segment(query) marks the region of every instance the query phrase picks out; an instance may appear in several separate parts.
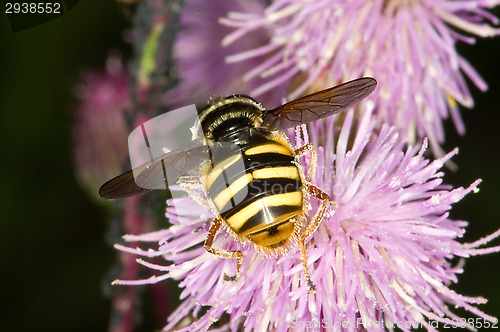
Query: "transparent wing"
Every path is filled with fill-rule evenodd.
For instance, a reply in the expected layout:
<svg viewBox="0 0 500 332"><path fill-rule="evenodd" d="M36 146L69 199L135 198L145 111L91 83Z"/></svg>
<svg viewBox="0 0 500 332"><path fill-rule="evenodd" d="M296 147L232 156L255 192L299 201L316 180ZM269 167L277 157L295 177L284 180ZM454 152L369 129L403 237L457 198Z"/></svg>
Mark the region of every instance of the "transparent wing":
<svg viewBox="0 0 500 332"><path fill-rule="evenodd" d="M154 189L166 189L168 185L176 182L180 176L184 175L198 166L207 159L209 147L204 145L182 150L178 150L167 153L157 158L134 169L117 176L108 181L102 185L99 191L100 196L107 199L112 199L128 197L144 193Z"/></svg>
<svg viewBox="0 0 500 332"><path fill-rule="evenodd" d="M314 93L290 102L271 110L265 111L263 119L263 126L267 126L272 130L281 130L291 128L301 124L310 122L333 115L350 108L373 92L377 84L376 79L365 77L344 83L340 85Z"/></svg>

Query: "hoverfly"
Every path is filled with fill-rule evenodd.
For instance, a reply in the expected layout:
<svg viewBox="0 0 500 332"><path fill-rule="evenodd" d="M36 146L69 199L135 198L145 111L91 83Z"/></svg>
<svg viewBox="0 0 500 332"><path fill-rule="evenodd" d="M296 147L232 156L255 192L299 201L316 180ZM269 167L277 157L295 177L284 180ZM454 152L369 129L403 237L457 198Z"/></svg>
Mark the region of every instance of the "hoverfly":
<svg viewBox="0 0 500 332"><path fill-rule="evenodd" d="M225 274L225 280L238 280L243 259L242 250L226 250L212 247L214 240L221 226L226 225L229 232L242 243L252 243L255 249L266 254L281 255L293 244L298 242L306 281L310 292L314 292L314 286L308 272L305 240L317 229L330 205L329 196L310 182L315 170L315 150L311 143L294 150L282 130L330 116L350 108L373 92L377 84L375 79L366 77L358 79L302 97L271 110L266 110L252 98L240 94L218 100L201 111L197 118L203 134L206 143L184 149L172 151L104 183L99 192L103 198L112 199L136 195L149 191L155 181L163 181L167 184L177 182L195 199L195 194L191 185L197 182L206 194L201 203L213 211L216 216L210 221L210 227L204 246L208 252L219 258L237 258L236 274L230 277ZM305 197L315 197L321 204L307 225ZM311 162L306 175L298 163L299 158L311 152ZM188 173L197 169L199 176L188 176ZM164 175L159 179L151 174L159 171Z"/></svg>

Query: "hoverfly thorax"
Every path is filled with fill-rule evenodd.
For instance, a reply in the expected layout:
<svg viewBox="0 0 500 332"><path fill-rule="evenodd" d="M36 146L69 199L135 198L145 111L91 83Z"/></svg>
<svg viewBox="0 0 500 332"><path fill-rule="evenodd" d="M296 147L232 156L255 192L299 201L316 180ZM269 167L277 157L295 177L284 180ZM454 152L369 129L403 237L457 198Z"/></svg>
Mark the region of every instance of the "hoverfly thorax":
<svg viewBox="0 0 500 332"><path fill-rule="evenodd" d="M236 95L218 100L200 112L199 121L206 138L209 141L227 140L229 136L233 136L238 132L245 129L258 127L262 122L262 113L264 109L261 105L251 98L246 96Z"/></svg>

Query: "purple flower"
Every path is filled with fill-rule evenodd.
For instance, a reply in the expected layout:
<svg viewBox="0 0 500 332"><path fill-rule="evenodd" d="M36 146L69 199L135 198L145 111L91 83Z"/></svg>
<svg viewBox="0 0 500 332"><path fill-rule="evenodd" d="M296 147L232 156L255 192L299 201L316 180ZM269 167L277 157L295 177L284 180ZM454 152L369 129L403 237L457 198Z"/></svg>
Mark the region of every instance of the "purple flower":
<svg viewBox="0 0 500 332"><path fill-rule="evenodd" d="M222 47L221 40L233 30L218 23L218 19L239 11L246 18L263 16L266 5L266 1L260 0L256 1L238 0L234 1L214 0L210 1L196 0L188 0L181 11L179 19L179 28L174 46L174 57L181 83L165 95L164 99L165 103L174 107L180 107L193 102L205 104L210 98L239 93L245 94L259 86L265 80L244 81L242 78L247 72L261 63L259 59L236 65L227 65L226 58L230 55L238 52L243 49L252 49L269 42L269 38L263 33L249 33L244 37L227 46ZM266 93L267 97L278 101L286 95L284 88Z"/></svg>
<svg viewBox="0 0 500 332"><path fill-rule="evenodd" d="M419 324L432 332L437 321L454 325L460 322L448 306L461 307L492 323L496 319L480 311L474 305L487 302L484 298L462 296L450 288L462 271L462 260L455 266L452 259L500 251L500 247L478 248L500 235L500 231L474 243L460 243L468 222L449 219L450 206L471 192L478 192L479 179L466 188L453 188L442 183L442 165L457 153L456 149L440 159L430 161L424 157L427 141L420 147L405 147L405 142L394 127L383 125L376 131L372 115L373 105L368 103L364 108L363 117L355 124L353 112L348 113L340 129L334 126L339 120L337 116L328 118L325 123L314 123L308 135L304 127L297 129L293 143L297 148L310 141L317 147L317 171L311 182L325 191L334 202L317 231L306 244L311 278L316 287L316 294L309 294L304 278L299 249L294 247L281 257L269 257L243 245L223 229L216 238L214 248L241 249L245 257L239 279L235 282L225 281L224 274L233 275L237 264L233 259L218 259L210 255L203 247L212 213L186 196L175 200L176 215L168 207L166 215L172 227L148 234L126 236L125 240L159 243L158 249L142 250L116 245L118 249L146 257L160 256L173 263L164 266L150 263L142 259L137 261L161 274L145 280L128 281L120 280L115 283L132 285L154 283L169 278L180 280L182 304L170 317L165 330L169 330L191 314L197 320L180 331L206 330L226 313L230 320L220 328L234 330L244 327L245 331L262 330L286 331L293 329L300 331L315 325L345 331L365 330L373 331L391 324ZM308 167L311 158L301 158L302 167ZM319 203L311 198L312 214ZM411 330L403 325L401 330Z"/></svg>
<svg viewBox="0 0 500 332"><path fill-rule="evenodd" d="M74 156L74 163L80 183L89 189L92 196L97 198L97 190L103 181L119 172L128 155L127 140L128 135L123 114L124 109L130 107L130 100L128 74L122 66L122 60L117 56L109 56L105 72L96 72L88 71L84 73L80 83L75 89L75 94L80 103L75 110L75 115L73 132ZM103 202L100 198L98 202Z"/></svg>
<svg viewBox="0 0 500 332"><path fill-rule="evenodd" d="M359 0L349 1L319 1L275 0L263 10L262 1L255 1L252 9L240 8L233 2L210 1L204 3L201 16L194 10L200 1L190 0L183 11L182 21L187 31L180 31L176 48L182 83L171 96L181 96L186 104L189 94L210 96L242 91L261 100L265 106L275 106L285 97L292 100L308 92L312 92L363 76L373 76L380 82L376 100L375 116L383 123L389 123L403 129L411 142L427 136L433 151L443 156L439 146L444 140L443 119L452 118L459 133L463 134L465 130L458 108L458 104L472 109L473 101L464 77L468 77L481 90L487 90L487 85L469 63L456 52L456 42L475 43L474 37L488 37L498 35L500 30L490 26L498 24L498 19L486 11L500 2L494 0L444 1L426 0L416 1Z"/></svg>

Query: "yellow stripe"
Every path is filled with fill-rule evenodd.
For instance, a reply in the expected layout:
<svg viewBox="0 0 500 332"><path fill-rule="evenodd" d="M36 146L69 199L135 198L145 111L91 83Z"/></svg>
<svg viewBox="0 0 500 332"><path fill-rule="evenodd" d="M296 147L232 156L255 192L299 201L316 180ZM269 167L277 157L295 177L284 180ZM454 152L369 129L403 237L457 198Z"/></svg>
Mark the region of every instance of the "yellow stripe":
<svg viewBox="0 0 500 332"><path fill-rule="evenodd" d="M244 232L238 233L238 235L250 237L255 238L260 238L262 234L266 232L261 232L261 231L274 225L282 222L295 216L301 212L299 211L294 211L289 213L278 216L276 216L276 218L274 222L270 224L267 224L263 223L252 228Z"/></svg>
<svg viewBox="0 0 500 332"><path fill-rule="evenodd" d="M221 173L235 163L242 158L241 154L239 153L237 154L232 156L224 160L215 166L214 170L209 173L206 180L206 188L210 188L213 183Z"/></svg>
<svg viewBox="0 0 500 332"><path fill-rule="evenodd" d="M281 167L272 167L260 169L256 170L252 172L254 179L263 179L276 178L280 178L299 179L298 167L294 166L285 166Z"/></svg>
<svg viewBox="0 0 500 332"><path fill-rule="evenodd" d="M246 156L247 155L253 155L267 153L274 153L286 155L291 156L293 156L292 152L287 148L283 145L279 144L262 144L249 149L245 151Z"/></svg>
<svg viewBox="0 0 500 332"><path fill-rule="evenodd" d="M274 195L265 197L254 202L242 209L232 216L226 220L233 230L237 231L243 226L245 222L260 211L269 207L273 207L283 205L294 205L301 206L302 202L302 191L297 191L295 192L279 194Z"/></svg>
<svg viewBox="0 0 500 332"><path fill-rule="evenodd" d="M246 237L250 239L253 242L261 246L269 247L270 246L290 238L294 231L294 222L287 222L285 224L279 225L277 229L277 233L270 235L268 231L263 231L257 234L248 234Z"/></svg>
<svg viewBox="0 0 500 332"><path fill-rule="evenodd" d="M246 174L236 180L228 187L218 194L213 200L214 203L221 213L222 208L227 204L234 195L246 186L252 181L252 174Z"/></svg>

